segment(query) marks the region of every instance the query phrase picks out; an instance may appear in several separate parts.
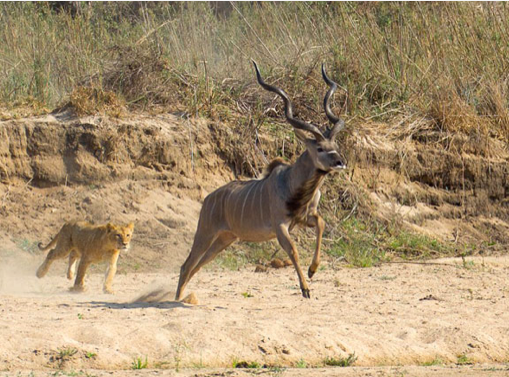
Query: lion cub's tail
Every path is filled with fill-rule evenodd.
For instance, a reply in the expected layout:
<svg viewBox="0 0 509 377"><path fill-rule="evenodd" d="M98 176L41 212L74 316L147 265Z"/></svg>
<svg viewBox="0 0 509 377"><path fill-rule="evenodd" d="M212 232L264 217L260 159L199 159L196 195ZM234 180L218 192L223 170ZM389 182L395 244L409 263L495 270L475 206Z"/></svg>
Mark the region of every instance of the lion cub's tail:
<svg viewBox="0 0 509 377"><path fill-rule="evenodd" d="M58 236L56 236L48 245L44 247L41 242L38 244L38 248L42 251L46 251L54 246L55 246Z"/></svg>
<svg viewBox="0 0 509 377"><path fill-rule="evenodd" d="M43 246L41 242L40 244L39 242L38 247L41 251L46 251L54 247L56 244L65 226L66 225L64 225L57 235L53 238L47 246Z"/></svg>

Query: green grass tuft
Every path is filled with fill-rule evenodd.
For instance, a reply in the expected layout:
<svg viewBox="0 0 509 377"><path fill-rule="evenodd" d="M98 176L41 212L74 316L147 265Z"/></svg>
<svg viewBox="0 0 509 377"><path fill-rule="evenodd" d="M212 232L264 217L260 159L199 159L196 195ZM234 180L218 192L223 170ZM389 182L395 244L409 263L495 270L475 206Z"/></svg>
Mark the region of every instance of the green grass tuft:
<svg viewBox="0 0 509 377"><path fill-rule="evenodd" d="M328 357L324 360L324 364L327 366L344 367L348 367L353 365L357 359L357 356L353 353L351 354L350 354L346 357Z"/></svg>
<svg viewBox="0 0 509 377"><path fill-rule="evenodd" d="M354 267L370 267L379 263L393 258L414 259L422 259L448 253L450 249L446 244L427 236L402 230L397 227L388 227L375 220L363 219L353 216L340 224L337 231L338 237L330 243L330 246L324 249L329 255L335 258L343 259Z"/></svg>
<svg viewBox="0 0 509 377"><path fill-rule="evenodd" d="M131 366L131 369L135 370L144 369L148 368L148 361L146 356L144 361L142 358L143 357L138 357L134 359Z"/></svg>
<svg viewBox="0 0 509 377"><path fill-rule="evenodd" d="M253 369L257 369L262 368L262 365L257 362L249 362L244 360L240 360L234 359L232 363L232 368L238 368Z"/></svg>

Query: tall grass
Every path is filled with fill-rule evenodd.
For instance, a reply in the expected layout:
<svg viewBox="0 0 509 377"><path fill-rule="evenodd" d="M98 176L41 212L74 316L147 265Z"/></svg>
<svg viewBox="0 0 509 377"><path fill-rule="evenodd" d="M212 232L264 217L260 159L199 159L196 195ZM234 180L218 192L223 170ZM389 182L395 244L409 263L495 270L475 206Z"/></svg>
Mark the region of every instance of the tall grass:
<svg viewBox="0 0 509 377"><path fill-rule="evenodd" d="M266 76L286 89L301 103L301 112L319 113L324 86L319 77L319 64L326 62L330 73L346 91L337 95L336 100L347 116L386 120L398 114L416 114L432 119L437 128L450 131L483 132L490 130L506 138L509 130L508 93L509 8L505 3L326 3L322 2L282 3L226 3L219 6L203 3L78 3L74 13L53 10L47 3L0 3L0 101L6 105L32 98L51 108L65 101L78 86L92 84L114 92L130 105L162 105L213 116L225 116L232 111L244 112L256 105L256 98L262 95L248 85L254 82L250 59L256 59Z"/></svg>

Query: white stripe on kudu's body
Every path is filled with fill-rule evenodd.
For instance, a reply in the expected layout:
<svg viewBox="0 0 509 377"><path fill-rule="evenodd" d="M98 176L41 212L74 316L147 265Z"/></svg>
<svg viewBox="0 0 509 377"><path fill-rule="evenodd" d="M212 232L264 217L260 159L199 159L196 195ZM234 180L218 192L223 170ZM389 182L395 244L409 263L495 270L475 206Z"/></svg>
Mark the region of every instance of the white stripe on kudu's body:
<svg viewBox="0 0 509 377"><path fill-rule="evenodd" d="M236 240L256 242L261 242L276 238L291 260L297 273L302 294L306 298L310 297L308 285L300 267L298 252L290 236L290 232L297 224L316 228L316 247L312 263L308 270L309 279L313 276L319 266L321 241L325 223L317 211L320 194L319 189L328 173L344 169L345 165L334 140L336 135L344 128L344 122L331 112L329 101L338 85L328 78L322 65L322 75L329 88L324 99L325 114L333 126L323 131L316 126L293 117L293 106L286 93L277 87L266 84L263 80L256 64L253 61L259 84L265 89L275 93L284 100L286 120L294 127L296 135L306 146L306 150L292 166L276 159L267 167L266 175L261 180L241 181L233 181L211 193L205 198L191 252L181 268L176 297L179 301L188 282L205 264L210 262L224 249Z"/></svg>

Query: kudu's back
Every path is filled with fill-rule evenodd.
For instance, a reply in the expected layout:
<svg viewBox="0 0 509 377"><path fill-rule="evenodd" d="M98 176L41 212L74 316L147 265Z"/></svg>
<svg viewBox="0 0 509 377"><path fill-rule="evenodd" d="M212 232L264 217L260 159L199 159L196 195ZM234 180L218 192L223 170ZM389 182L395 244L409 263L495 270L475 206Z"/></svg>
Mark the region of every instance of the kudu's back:
<svg viewBox="0 0 509 377"><path fill-rule="evenodd" d="M259 242L276 238L274 227L274 214L283 212L281 207L286 207L286 202L276 199L276 197L284 198L285 193L281 189L286 190L285 185L280 183L285 179L284 174L289 166L282 164L271 170L270 174L259 180L241 181L233 181L217 189L206 197L201 211L197 233L204 232L213 232L228 231L234 234L240 241Z"/></svg>

